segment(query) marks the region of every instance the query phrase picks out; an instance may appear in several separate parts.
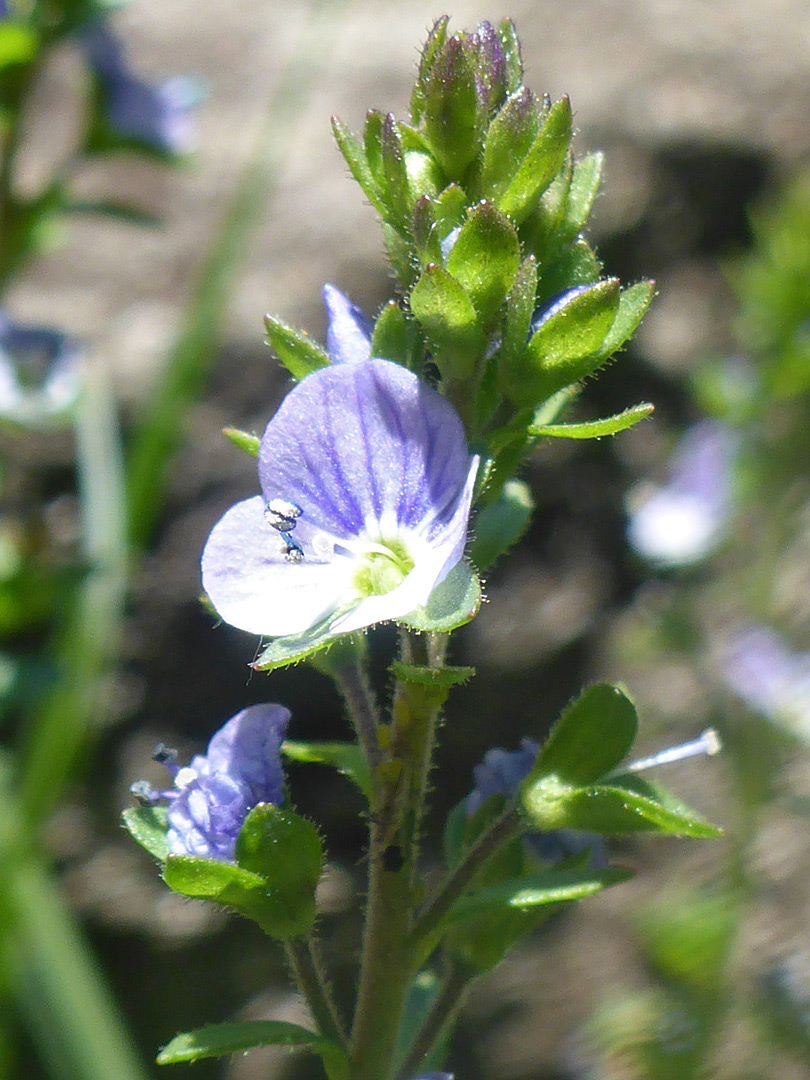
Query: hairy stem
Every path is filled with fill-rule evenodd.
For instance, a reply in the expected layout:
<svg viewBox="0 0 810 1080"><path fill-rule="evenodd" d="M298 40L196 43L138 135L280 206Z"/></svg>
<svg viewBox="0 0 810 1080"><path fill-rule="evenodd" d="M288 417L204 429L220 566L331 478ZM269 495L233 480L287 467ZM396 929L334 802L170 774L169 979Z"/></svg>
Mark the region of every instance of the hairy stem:
<svg viewBox="0 0 810 1080"><path fill-rule="evenodd" d="M424 1064L425 1058L434 1048L445 1033L449 1031L461 1008L468 988L476 974L463 964L449 962L437 995L416 1036L400 1070L399 1080L410 1080Z"/></svg>
<svg viewBox="0 0 810 1080"><path fill-rule="evenodd" d="M386 743L384 764L388 769L379 812L372 816L369 857L369 886L360 978L352 1040L353 1080L388 1080L392 1073L396 1046L410 985L417 969L411 942L411 924L417 900L417 862L420 834L437 717L446 695L444 690L399 680L395 688L389 739ZM405 664L442 666L444 645L403 631L400 654Z"/></svg>
<svg viewBox="0 0 810 1080"><path fill-rule="evenodd" d="M351 661L336 668L333 675L344 698L357 735L360 746L376 779L376 771L382 760L382 754L378 739L378 731L380 723L379 709L365 668L356 652L352 656Z"/></svg>
<svg viewBox="0 0 810 1080"><path fill-rule="evenodd" d="M449 875L418 916L412 931L412 941L414 952L424 959L429 955L435 944L434 937L443 919L456 899L461 895L476 874L486 863L501 845L513 835L518 826L517 816L513 808L509 807L494 821L487 828L470 847L462 861Z"/></svg>
<svg viewBox="0 0 810 1080"><path fill-rule="evenodd" d="M340 1017L330 991L328 982L325 976L316 943L312 936L305 939L297 938L287 943L286 949L289 966L296 982L304 996L322 1035L331 1039L345 1050L346 1044L346 1037Z"/></svg>

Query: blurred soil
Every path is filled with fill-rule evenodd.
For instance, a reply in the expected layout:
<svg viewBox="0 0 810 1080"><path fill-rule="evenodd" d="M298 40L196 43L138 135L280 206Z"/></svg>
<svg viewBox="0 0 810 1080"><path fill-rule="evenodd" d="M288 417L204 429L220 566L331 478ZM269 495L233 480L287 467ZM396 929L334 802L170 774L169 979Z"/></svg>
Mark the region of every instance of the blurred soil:
<svg viewBox="0 0 810 1080"><path fill-rule="evenodd" d="M249 702L274 698L294 709L296 737L339 737L346 732L339 705L325 680L306 669L249 679L254 641L212 622L199 605L198 557L208 531L228 504L255 491L254 466L218 434L224 424L261 431L288 383L261 340L266 309L323 337L320 285L330 280L372 313L388 296L390 283L374 218L331 143L328 118L334 112L357 130L371 105L403 114L419 41L440 10L420 1L288 4L137 0L114 16L137 70L158 80L176 73L198 75L207 91L199 113L199 153L184 171L169 172L124 160L92 165L76 181L84 194L126 190L165 220L158 230L76 220L59 249L33 264L9 297L15 315L60 324L86 341L92 360L111 370L126 418L138 415L179 327L193 282L270 110L278 115L272 178L260 224L244 252L221 351L204 398L187 417L185 444L174 460L168 504L154 543L136 577L114 719L89 767L88 785L53 822L51 836L71 896L84 913L147 1055L177 1030L230 1015L296 1016L278 954L260 955L254 931L164 893L151 863L118 834L116 820L132 779L155 776L148 754L158 738L191 753L225 718ZM522 38L529 85L537 92L570 93L579 130L578 148L607 151L607 177L593 229L608 271L629 280L655 276L661 293L632 353L589 388L586 409L613 411L639 399L656 401L658 421L612 445L554 446L539 452L528 470L539 497L531 534L488 582L488 605L459 641L460 654L480 672L473 688L459 693L444 727L435 801L438 813L466 793L473 766L491 744L515 746L524 733L538 734L582 682L596 675L625 678L648 709L647 744L693 734L700 723L700 676L676 669L635 685L612 659L609 626L640 585L641 570L624 548L622 494L629 480L659 462L668 430L689 418L682 380L696 359L731 348L729 291L717 262L747 243L746 205L810 152L810 5L800 0L516 0L507 13L464 1L451 12L458 29L510 14ZM611 987L633 988L643 978L624 914L631 897L650 895L682 875L709 874L718 848L670 842L634 844L623 853L641 879L589 903L483 982L458 1039L457 1075L465 1080L563 1078L574 1059L570 1034ZM324 909L344 912L356 903L363 835L352 793L339 777L299 769L291 780L294 799L324 824L337 868L324 885ZM715 762L673 772L669 783L709 815L725 820L724 780ZM199 1079L288 1075L289 1059L256 1053L228 1064L195 1066ZM57 154L61 80L74 69L67 55L42 90L37 121ZM355 943L350 930L340 932L343 961L350 962ZM377 650L381 659L392 640L384 630ZM31 153L29 183L37 181L37 156Z"/></svg>

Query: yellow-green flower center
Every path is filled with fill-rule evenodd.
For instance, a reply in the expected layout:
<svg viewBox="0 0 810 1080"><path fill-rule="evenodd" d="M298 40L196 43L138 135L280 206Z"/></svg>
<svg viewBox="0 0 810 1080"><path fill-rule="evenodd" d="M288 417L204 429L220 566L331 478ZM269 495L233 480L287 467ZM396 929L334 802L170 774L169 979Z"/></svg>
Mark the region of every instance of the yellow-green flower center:
<svg viewBox="0 0 810 1080"><path fill-rule="evenodd" d="M355 575L353 583L358 593L363 597L387 594L397 588L414 567L414 561L406 546L399 539L387 540L382 543L370 545L369 549L363 556L361 564Z"/></svg>

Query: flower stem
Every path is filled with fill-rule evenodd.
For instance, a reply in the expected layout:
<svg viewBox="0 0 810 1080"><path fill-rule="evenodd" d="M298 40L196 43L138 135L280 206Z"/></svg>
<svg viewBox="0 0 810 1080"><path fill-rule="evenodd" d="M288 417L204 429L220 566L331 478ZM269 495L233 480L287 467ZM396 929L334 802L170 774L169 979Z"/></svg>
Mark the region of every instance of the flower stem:
<svg viewBox="0 0 810 1080"><path fill-rule="evenodd" d="M468 850L464 858L446 879L416 919L411 936L413 951L425 959L434 948L434 936L442 921L452 905L470 883L477 872L481 869L500 846L513 835L518 825L517 816L513 808L509 807L489 825Z"/></svg>
<svg viewBox="0 0 810 1080"><path fill-rule="evenodd" d="M400 1080L409 1080L424 1064L424 1060L448 1030L459 1013L468 989L476 973L465 965L451 961L447 966L443 980L436 997L420 1028L402 1065L399 1074Z"/></svg>
<svg viewBox="0 0 810 1080"><path fill-rule="evenodd" d="M378 739L378 730L380 722L378 706L365 668L357 652L353 650L350 661L335 667L334 678L346 702L357 736L361 748L376 780L376 771L382 760L382 755Z"/></svg>
<svg viewBox="0 0 810 1080"><path fill-rule="evenodd" d="M322 1035L332 1040L345 1050L347 1043L345 1032L322 967L322 964L314 937L291 939L286 946L287 958L293 975L298 986L305 998Z"/></svg>
<svg viewBox="0 0 810 1080"><path fill-rule="evenodd" d="M402 861L401 848L396 844L387 845L380 833L380 823L372 822L366 919L357 1003L351 1043L351 1057L353 1065L353 1080L386 1080L390 1077L397 1038L412 975L412 967L408 939L410 908L410 866Z"/></svg>
<svg viewBox="0 0 810 1080"><path fill-rule="evenodd" d="M417 968L411 942L411 925L418 892L417 861L420 834L437 717L447 692L441 688L412 684L401 678L395 687L390 738L386 745L384 765L390 765L379 811L371 817L368 896L360 976L351 1049L353 1080L387 1080L393 1072L395 1051L409 989ZM444 644L406 632L402 633L401 654L404 663L442 665Z"/></svg>

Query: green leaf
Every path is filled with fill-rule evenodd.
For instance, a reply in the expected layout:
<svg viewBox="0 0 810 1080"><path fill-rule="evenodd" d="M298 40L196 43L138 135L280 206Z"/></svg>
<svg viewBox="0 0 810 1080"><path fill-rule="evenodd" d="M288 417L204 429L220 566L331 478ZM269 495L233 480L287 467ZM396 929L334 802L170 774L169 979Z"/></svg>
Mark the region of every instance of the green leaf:
<svg viewBox="0 0 810 1080"><path fill-rule="evenodd" d="M226 436L233 444L254 458L258 457L261 441L260 437L234 428L227 427L222 430L222 434Z"/></svg>
<svg viewBox="0 0 810 1080"><path fill-rule="evenodd" d="M291 760L306 764L318 764L332 766L352 780L369 800L372 795L371 774L363 752L357 744L345 742L304 742L285 740L281 747L281 752Z"/></svg>
<svg viewBox="0 0 810 1080"><path fill-rule="evenodd" d="M278 1021L246 1021L248 1022L215 1024L178 1035L160 1051L156 1060L160 1065L194 1062L202 1059L243 1052L262 1046L288 1046L294 1048L308 1049L325 1058L334 1059L345 1058L339 1047L334 1043L311 1031L296 1024ZM345 1075L348 1076L348 1065L344 1064Z"/></svg>
<svg viewBox="0 0 810 1080"><path fill-rule="evenodd" d="M36 32L29 26L12 21L7 15L4 22L0 22L0 70L16 65L29 63L36 55L39 45L39 38Z"/></svg>
<svg viewBox="0 0 810 1080"><path fill-rule="evenodd" d="M374 326L371 342L371 356L390 360L412 368L419 352L420 335L415 321L407 317L396 300L390 300L382 309Z"/></svg>
<svg viewBox="0 0 810 1080"><path fill-rule="evenodd" d="M321 651L346 640L352 635L335 635L331 630L331 621L327 620L307 630L303 634L276 638L270 642L251 666L256 671L270 671L298 663Z"/></svg>
<svg viewBox="0 0 810 1080"><path fill-rule="evenodd" d="M551 870L507 881L478 890L459 899L453 906L447 916L447 922L460 922L472 916L509 909L523 910L580 899L597 893L605 888L631 879L634 875L632 871L617 868L593 869L586 868L580 871Z"/></svg>
<svg viewBox="0 0 810 1080"><path fill-rule="evenodd" d="M613 322L597 353L597 357L600 363L612 356L634 333L645 314L654 296L655 283L651 281L644 281L622 290L619 299L618 308Z"/></svg>
<svg viewBox="0 0 810 1080"><path fill-rule="evenodd" d="M333 134L339 149L346 162L353 177L358 183L371 204L384 219L387 214L378 185L373 175L363 148L358 140L337 117L332 117L332 124Z"/></svg>
<svg viewBox="0 0 810 1080"><path fill-rule="evenodd" d="M564 709L541 748L530 776L531 781L551 774L567 784L577 785L592 782L612 770L626 757L632 746L637 732L637 717L634 705L619 687L606 684L596 684L587 688Z"/></svg>
<svg viewBox="0 0 810 1080"><path fill-rule="evenodd" d="M565 240L570 241L583 229L587 222L600 187L604 160L604 155L600 152L594 152L574 161L562 227Z"/></svg>
<svg viewBox="0 0 810 1080"><path fill-rule="evenodd" d="M433 591L426 605L420 607L397 621L417 630L441 633L447 633L469 622L478 612L481 602L481 586L477 575L469 564L463 561L457 564Z"/></svg>
<svg viewBox="0 0 810 1080"><path fill-rule="evenodd" d="M465 191L456 183L451 183L440 192L433 201L433 206L439 242L444 240L454 228L460 227L464 220L468 209L468 197Z"/></svg>
<svg viewBox="0 0 810 1080"><path fill-rule="evenodd" d="M384 200L389 210L387 221L402 231L408 233L412 215L413 206L405 160L402 139L396 119L391 112L384 117L380 132L381 163L383 175Z"/></svg>
<svg viewBox="0 0 810 1080"><path fill-rule="evenodd" d="M444 688L448 688L468 682L475 674L475 668L464 666L447 666L439 668L433 668L428 666L414 665L395 660L391 666L391 672L397 680L425 686L434 686Z"/></svg>
<svg viewBox="0 0 810 1080"><path fill-rule="evenodd" d="M473 303L461 284L442 267L436 264L428 264L412 291L410 298L411 310L421 325L435 352L435 360L443 375L459 379L470 377L477 356L483 348L484 340L478 322L478 317Z"/></svg>
<svg viewBox="0 0 810 1080"><path fill-rule="evenodd" d="M518 224L528 216L542 193L549 185L564 163L571 137L571 114L570 103L567 97L563 97L550 108L530 149L517 168L512 172L509 184L501 195L494 200L498 208Z"/></svg>
<svg viewBox="0 0 810 1080"><path fill-rule="evenodd" d="M523 67L518 36L513 22L509 19L503 19L496 29L504 52L506 63L506 78L507 92L512 93L520 86L523 78Z"/></svg>
<svg viewBox="0 0 810 1080"><path fill-rule="evenodd" d="M607 333L613 324L619 300L619 285L617 279L610 279L571 291L554 304L529 341L522 360L518 359L508 368L504 367L503 380L504 393L517 404L533 404L591 373L602 361L597 356Z"/></svg>
<svg viewBox="0 0 810 1080"><path fill-rule="evenodd" d="M504 334L500 352L500 363L507 367L517 362L523 357L530 331L531 321L534 310L537 287L537 265L535 257L531 255L519 267L511 292L507 300Z"/></svg>
<svg viewBox="0 0 810 1080"><path fill-rule="evenodd" d="M195 856L169 855L164 864L163 875L165 882L172 890L190 898L209 900L232 909L256 922L270 936L276 936L276 926L283 928L288 914L284 904L278 905L268 891L266 881L259 875L232 864Z"/></svg>
<svg viewBox="0 0 810 1080"><path fill-rule="evenodd" d="M599 280L602 272L601 264L589 243L582 237L578 237L575 241L567 246L559 257L555 258L551 265L541 265L541 278L538 293L538 304L549 301L571 288L581 285L594 284Z"/></svg>
<svg viewBox="0 0 810 1080"><path fill-rule="evenodd" d="M523 791L523 806L530 823L536 828L544 830L563 828L595 832L605 835L621 835L643 831L698 838L715 838L722 835L722 831L662 789L633 778L617 778L621 783L575 787L559 782L556 777L547 776L534 782L529 781Z"/></svg>
<svg viewBox="0 0 810 1080"><path fill-rule="evenodd" d="M267 314L265 321L268 343L276 352L280 361L295 379L299 380L308 374L329 364L329 358L325 349L304 332L297 330Z"/></svg>
<svg viewBox="0 0 810 1080"><path fill-rule="evenodd" d="M430 970L423 970L414 979L409 990L397 1042L396 1060L401 1066L413 1042L437 997L440 987L440 981L437 974ZM443 1056L450 1033L448 1031L422 1063L424 1069L439 1068L443 1060ZM397 1075L401 1071L398 1066Z"/></svg>
<svg viewBox="0 0 810 1080"><path fill-rule="evenodd" d="M470 550L470 559L479 571L486 571L522 536L530 521L535 505L531 490L523 481L511 480L504 485L495 499L484 506L475 517L474 537Z"/></svg>
<svg viewBox="0 0 810 1080"><path fill-rule="evenodd" d="M507 188L514 174L515 163L524 160L536 139L540 126L536 101L531 91L521 85L507 100L494 118L488 129L484 143L480 176L478 182L478 190L483 197L497 201Z"/></svg>
<svg viewBox="0 0 810 1080"><path fill-rule="evenodd" d="M240 868L263 879L275 909L272 935L282 939L304 935L311 930L315 917L315 890L323 868L323 849L318 831L314 824L291 810L268 804L259 804L249 813L242 826L236 844L236 861Z"/></svg>
<svg viewBox="0 0 810 1080"><path fill-rule="evenodd" d="M447 270L461 285L474 306L483 325L487 327L514 285L520 262L520 246L516 231L507 219L489 202L482 200L469 213L448 256L446 266Z"/></svg>
<svg viewBox="0 0 810 1080"><path fill-rule="evenodd" d="M134 839L160 862L164 862L169 854L167 814L167 806L137 806L126 808L122 814L123 824Z"/></svg>
<svg viewBox="0 0 810 1080"><path fill-rule="evenodd" d="M446 39L449 16L445 15L434 22L421 53L418 75L412 93L410 104L410 116L413 124L418 124L424 111L426 87L433 64Z"/></svg>
<svg viewBox="0 0 810 1080"><path fill-rule="evenodd" d="M560 424L532 425L529 430L532 435L538 437L552 437L578 439L600 438L604 436L614 435L649 417L655 409L651 403L643 403L631 407L610 417L592 421Z"/></svg>

